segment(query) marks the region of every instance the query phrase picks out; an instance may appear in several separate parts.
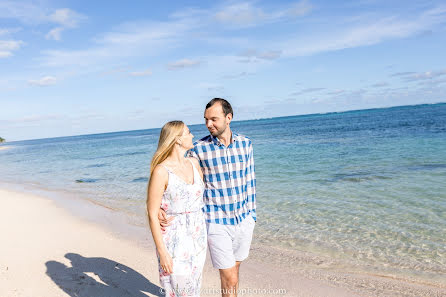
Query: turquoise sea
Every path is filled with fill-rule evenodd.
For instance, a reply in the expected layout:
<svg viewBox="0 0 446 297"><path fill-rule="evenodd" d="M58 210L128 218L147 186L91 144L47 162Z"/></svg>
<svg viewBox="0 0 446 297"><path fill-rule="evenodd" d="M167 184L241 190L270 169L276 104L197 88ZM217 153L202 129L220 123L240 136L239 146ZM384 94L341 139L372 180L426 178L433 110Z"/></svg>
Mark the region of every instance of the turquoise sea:
<svg viewBox="0 0 446 297"><path fill-rule="evenodd" d="M232 122L233 131L249 136L253 140L257 179L258 219L255 244L329 256L383 273L415 276L426 279L446 280L446 104L433 104L321 114ZM144 225L145 219L145 196L150 159L156 147L160 129L143 130L12 142L4 144L8 149L0 150L0 182L24 185L72 194L121 211L129 216L134 224ZM199 139L208 133L204 125L190 125L190 130Z"/></svg>

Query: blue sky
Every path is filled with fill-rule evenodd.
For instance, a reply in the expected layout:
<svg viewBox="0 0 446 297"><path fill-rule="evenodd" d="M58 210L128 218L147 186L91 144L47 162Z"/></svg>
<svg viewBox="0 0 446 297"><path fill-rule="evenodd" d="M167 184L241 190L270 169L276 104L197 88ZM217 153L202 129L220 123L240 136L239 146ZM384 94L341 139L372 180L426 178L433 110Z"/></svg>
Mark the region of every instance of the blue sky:
<svg viewBox="0 0 446 297"><path fill-rule="evenodd" d="M425 103L446 102L446 3L439 1L210 1L99 1L20 1L0 0L0 136L10 141L17 140L152 128L162 126L167 120L180 119L189 124L202 123L204 106L212 97L225 97L232 103L237 120Z"/></svg>

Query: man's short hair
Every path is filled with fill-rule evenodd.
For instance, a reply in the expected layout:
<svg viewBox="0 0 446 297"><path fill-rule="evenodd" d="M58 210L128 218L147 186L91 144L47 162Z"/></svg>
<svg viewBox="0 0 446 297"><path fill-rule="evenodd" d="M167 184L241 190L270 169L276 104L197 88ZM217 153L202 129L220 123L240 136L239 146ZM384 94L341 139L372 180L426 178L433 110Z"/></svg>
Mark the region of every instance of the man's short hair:
<svg viewBox="0 0 446 297"><path fill-rule="evenodd" d="M207 109L214 105L216 103L220 103L222 107L225 116L226 116L231 113L232 117L234 116L232 107L230 103L226 100L222 98L214 98L207 104L205 109Z"/></svg>

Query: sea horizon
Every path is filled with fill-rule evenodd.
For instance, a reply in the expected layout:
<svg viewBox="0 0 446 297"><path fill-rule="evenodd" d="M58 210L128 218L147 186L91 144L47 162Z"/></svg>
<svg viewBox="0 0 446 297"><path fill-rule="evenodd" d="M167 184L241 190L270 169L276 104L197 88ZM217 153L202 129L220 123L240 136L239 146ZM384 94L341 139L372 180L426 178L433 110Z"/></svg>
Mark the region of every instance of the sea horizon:
<svg viewBox="0 0 446 297"><path fill-rule="evenodd" d="M365 111L406 107L429 105L446 104L446 101L439 101L441 102L429 103L424 103L405 105L395 105L389 106L368 108L360 109L356 109L337 111L332 111L316 113L299 114L283 116L278 116L257 118L240 120L233 120L232 123L236 123L243 122L264 120L297 117L309 116L322 115L334 114L354 112ZM3 145L16 142L54 139L68 137L73 137L92 136L104 134L109 134L131 132L136 132L148 130L155 130L163 128L161 127L152 127L152 128L125 130L111 131L94 133L80 134L57 136L40 138L24 139L19 140L7 141L0 143L0 146ZM203 125L199 123L191 124L185 123L189 126Z"/></svg>

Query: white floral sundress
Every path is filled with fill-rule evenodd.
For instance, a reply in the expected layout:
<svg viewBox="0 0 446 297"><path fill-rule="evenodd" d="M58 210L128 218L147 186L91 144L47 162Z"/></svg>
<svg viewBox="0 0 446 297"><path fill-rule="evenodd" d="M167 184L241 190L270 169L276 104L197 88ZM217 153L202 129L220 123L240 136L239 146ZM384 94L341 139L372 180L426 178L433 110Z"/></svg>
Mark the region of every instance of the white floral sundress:
<svg viewBox="0 0 446 297"><path fill-rule="evenodd" d="M168 226L162 233L163 240L166 247L173 260L173 273L169 275L159 266L160 282L165 291L165 295L169 297L180 296L200 296L201 281L203 268L206 256L207 242L207 235L205 217L202 208L204 207L203 196L204 184L197 170L191 160L194 176L194 180L193 184L188 184L182 179L167 168L163 166L168 172L168 184L162 198L161 208L165 211L167 215L175 217L171 226ZM159 263L159 256L157 253Z"/></svg>

